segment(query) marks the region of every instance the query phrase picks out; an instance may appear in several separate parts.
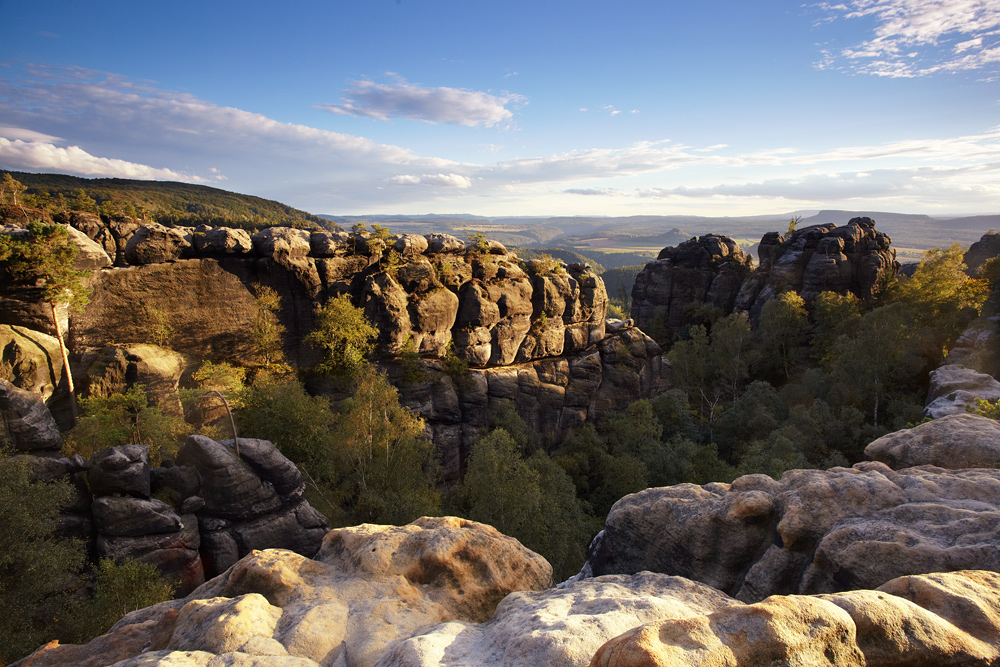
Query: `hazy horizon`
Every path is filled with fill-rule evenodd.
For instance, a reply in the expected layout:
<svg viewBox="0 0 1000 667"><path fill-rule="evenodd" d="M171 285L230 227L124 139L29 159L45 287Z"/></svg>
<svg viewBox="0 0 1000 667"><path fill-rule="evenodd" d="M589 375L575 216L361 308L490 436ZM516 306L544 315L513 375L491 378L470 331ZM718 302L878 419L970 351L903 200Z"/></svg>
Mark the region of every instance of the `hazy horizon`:
<svg viewBox="0 0 1000 667"><path fill-rule="evenodd" d="M629 2L612 7L597 1L487 4L450 0L383 0L305 1L284 12L262 2L168 3L40 1L8 4L0 38L0 169L204 183L331 215L489 212L489 216L674 215L743 217L785 211L830 209L900 211L944 217L996 213L1000 195L1000 5L994 2L943 3L939 0L847 0L843 3Z"/></svg>

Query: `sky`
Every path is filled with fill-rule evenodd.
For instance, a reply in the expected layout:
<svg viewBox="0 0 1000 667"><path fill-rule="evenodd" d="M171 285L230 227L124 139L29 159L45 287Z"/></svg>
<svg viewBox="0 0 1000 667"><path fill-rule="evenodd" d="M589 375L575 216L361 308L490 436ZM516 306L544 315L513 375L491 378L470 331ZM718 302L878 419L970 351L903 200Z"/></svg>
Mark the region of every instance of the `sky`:
<svg viewBox="0 0 1000 667"><path fill-rule="evenodd" d="M198 183L276 200L316 214L643 215L741 216L828 208L951 215L1000 213L1000 0L696 1L431 0L215 1L0 0L0 169Z"/></svg>

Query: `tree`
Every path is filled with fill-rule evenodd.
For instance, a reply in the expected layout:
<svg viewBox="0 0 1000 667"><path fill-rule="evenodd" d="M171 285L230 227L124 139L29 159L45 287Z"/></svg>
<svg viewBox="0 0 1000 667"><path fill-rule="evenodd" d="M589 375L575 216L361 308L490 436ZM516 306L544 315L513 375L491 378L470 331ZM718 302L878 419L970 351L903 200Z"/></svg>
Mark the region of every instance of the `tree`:
<svg viewBox="0 0 1000 667"><path fill-rule="evenodd" d="M851 335L841 336L834 345L830 363L832 380L831 399L842 405L852 405L871 415L871 423L877 425L880 418L880 408L893 392L912 387L925 362L918 354L911 312L900 302L874 309L860 318Z"/></svg>
<svg viewBox="0 0 1000 667"><path fill-rule="evenodd" d="M78 249L71 239L65 226L55 224L47 225L34 221L28 224L26 235L0 235L0 261L6 261L9 271L15 276L21 278L36 278L42 282L43 298L49 305L62 356L64 373L68 383L73 419L77 414L75 391L63 334L57 311L58 304L66 302L73 311L80 311L89 301L89 288L83 282L90 272L74 270L73 265Z"/></svg>
<svg viewBox="0 0 1000 667"><path fill-rule="evenodd" d="M830 291L824 291L814 300L812 317L815 325L815 332L811 342L813 349L813 357L821 363L828 362L831 356L834 344L840 335L848 331L857 321L861 316L861 302L852 294L841 295Z"/></svg>
<svg viewBox="0 0 1000 667"><path fill-rule="evenodd" d="M961 245L955 244L947 249L934 248L927 251L912 277L899 279L889 296L889 301L903 303L913 314L916 325L924 329L924 348L930 353L940 356L942 349L949 347L969 322L978 315L989 293L989 286L985 280L972 279L966 274ZM940 359L930 359L934 363Z"/></svg>
<svg viewBox="0 0 1000 667"><path fill-rule="evenodd" d="M256 311L250 329L250 340L259 360L265 365L281 362L283 358L283 339L286 329L278 320L278 314L280 310L280 297L273 288L257 284L252 287L255 301Z"/></svg>
<svg viewBox="0 0 1000 667"><path fill-rule="evenodd" d="M319 371L335 374L353 374L362 368L365 356L374 348L374 341L378 332L368 321L361 309L352 305L349 294L343 294L329 300L318 312L316 318L316 328L306 336L306 341L324 352L324 360L317 367Z"/></svg>
<svg viewBox="0 0 1000 667"><path fill-rule="evenodd" d="M67 482L32 482L29 465L23 457L8 457L0 451L0 539L4 545L0 552L0 605L5 610L0 616L0 662L6 664L25 655L46 641L53 639L54 626L69 603L72 590L78 583L77 575L84 562L85 548L83 542L59 537L56 533L60 507L70 499L71 490Z"/></svg>
<svg viewBox="0 0 1000 667"><path fill-rule="evenodd" d="M516 538L527 547L546 557L553 566L554 576L560 579L570 576L581 566L591 527L576 496L573 483L561 467L540 450L526 460L519 455L519 446L504 429L495 429L474 441L460 495L465 517L492 525L501 532Z"/></svg>
<svg viewBox="0 0 1000 667"><path fill-rule="evenodd" d="M93 395L82 400L83 414L66 437L66 451L70 454L79 454L88 457L95 452L108 447L132 444L144 444L150 447L151 462L156 466L165 457L175 453L182 438L188 434L189 427L181 417L163 413L159 408L150 405L144 385L134 385L122 393L113 393L108 396Z"/></svg>
<svg viewBox="0 0 1000 667"><path fill-rule="evenodd" d="M808 322L804 300L797 293L788 291L765 303L761 311L758 332L762 345L763 362L779 368L786 379L791 377L791 368L797 358L797 352Z"/></svg>
<svg viewBox="0 0 1000 667"><path fill-rule="evenodd" d="M420 417L399 404L398 393L382 373L368 367L359 374L357 388L353 396L345 401L334 425L334 445L342 454L346 467L348 511L356 522L366 522L403 524L422 516L438 513L440 499L434 487L437 475L433 444L424 434L424 422Z"/></svg>
<svg viewBox="0 0 1000 667"><path fill-rule="evenodd" d="M13 205L21 208L22 213L26 214L21 203L18 202L18 196L22 194L28 188L12 177L11 173L5 173L0 190L0 204L5 203L6 198L9 194Z"/></svg>

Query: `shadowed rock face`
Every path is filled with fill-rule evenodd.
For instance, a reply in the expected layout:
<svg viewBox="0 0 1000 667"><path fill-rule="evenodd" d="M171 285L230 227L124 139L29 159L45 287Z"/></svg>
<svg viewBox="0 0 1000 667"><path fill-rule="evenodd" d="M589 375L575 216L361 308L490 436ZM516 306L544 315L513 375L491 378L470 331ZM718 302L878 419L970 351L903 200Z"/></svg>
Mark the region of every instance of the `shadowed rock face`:
<svg viewBox="0 0 1000 667"><path fill-rule="evenodd" d="M695 321L686 306L696 303L710 304L725 313L732 312L741 286L751 271L753 262L732 238L709 234L686 242L676 247L667 247L637 275L633 288L631 314L638 326L659 341L669 343Z"/></svg>
<svg viewBox="0 0 1000 667"><path fill-rule="evenodd" d="M786 238L776 232L765 234L759 245L760 266L752 271L752 262L730 237L707 235L661 251L658 259L651 262L638 274L632 295L632 314L638 325L660 342L670 342L694 322L689 306L699 304L713 305L724 313L747 312L755 325L765 303L784 291L796 291L808 303L824 291L853 294L863 300L870 300L883 282L893 277L900 269L888 236L876 230L871 218L854 218L845 225L824 224L796 230Z"/></svg>

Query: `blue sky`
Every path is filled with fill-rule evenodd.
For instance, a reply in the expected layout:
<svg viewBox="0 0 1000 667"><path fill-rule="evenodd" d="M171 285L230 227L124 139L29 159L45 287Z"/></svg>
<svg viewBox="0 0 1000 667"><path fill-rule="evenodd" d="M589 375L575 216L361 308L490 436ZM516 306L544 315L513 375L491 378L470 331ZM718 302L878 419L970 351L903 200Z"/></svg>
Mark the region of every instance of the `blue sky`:
<svg viewBox="0 0 1000 667"><path fill-rule="evenodd" d="M270 198L316 213L474 213L484 215L746 215L826 208L945 214L1000 213L1000 0L847 0L843 2L635 1L328 0L324 2L112 2L101 0L0 0L0 168L81 175L190 181Z"/></svg>

